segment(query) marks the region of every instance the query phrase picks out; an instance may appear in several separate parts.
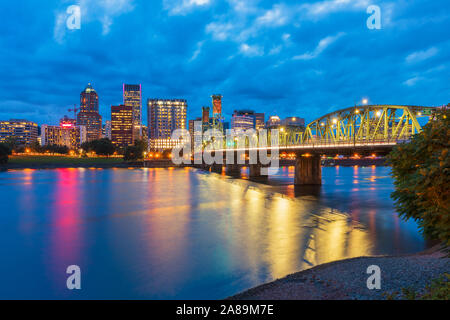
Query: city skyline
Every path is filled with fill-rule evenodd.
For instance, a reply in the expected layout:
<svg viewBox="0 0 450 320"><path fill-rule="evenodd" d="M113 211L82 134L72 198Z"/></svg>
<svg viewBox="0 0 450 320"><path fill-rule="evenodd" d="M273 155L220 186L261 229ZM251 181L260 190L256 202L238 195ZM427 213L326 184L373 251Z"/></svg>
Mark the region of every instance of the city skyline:
<svg viewBox="0 0 450 320"><path fill-rule="evenodd" d="M206 1L176 2L111 1L99 3L82 2L82 21L80 30L68 30L63 19L68 3L53 1L16 8L13 4L5 3L3 12L10 13L3 20L7 26L3 31L2 46L8 49L1 53L3 85L0 89L0 119L22 118L41 123L55 123L76 103L81 88L90 81L100 95L100 113L108 118L110 106L122 104L121 87L123 83L142 83L144 101L148 98L186 99L190 105L188 120L200 116L201 106L210 104L210 93L220 92L223 96L223 113L228 119L235 109L251 109L285 118L294 112L309 121L325 113L353 105L364 98L375 104L440 105L448 103L448 36L445 31L450 18L442 14L436 16L447 3L437 0L431 4L424 1L403 3L376 2L381 10L381 30L369 30L366 25L368 2L360 0L351 2L327 1L321 12L320 2L300 3L289 1L276 4L265 1ZM15 25L24 21L34 26L25 33ZM127 43L126 50L117 47L117 43ZM146 18L153 12L151 21Z"/></svg>

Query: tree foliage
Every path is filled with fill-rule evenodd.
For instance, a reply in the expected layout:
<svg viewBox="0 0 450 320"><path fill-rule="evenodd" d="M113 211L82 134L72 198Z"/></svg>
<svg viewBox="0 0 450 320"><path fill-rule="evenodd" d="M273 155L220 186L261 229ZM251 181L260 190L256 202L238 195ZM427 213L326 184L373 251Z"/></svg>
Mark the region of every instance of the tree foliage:
<svg viewBox="0 0 450 320"><path fill-rule="evenodd" d="M6 164L8 161L8 156L11 154L12 150L9 145L8 145L4 143L0 143L0 164Z"/></svg>
<svg viewBox="0 0 450 320"><path fill-rule="evenodd" d="M112 143L108 138L104 138L100 139L88 142L84 142L81 146L82 149L88 152L94 152L99 155L113 155L116 150L115 146Z"/></svg>
<svg viewBox="0 0 450 320"><path fill-rule="evenodd" d="M144 153L147 149L147 143L143 140L136 140L134 144L134 145L126 147L124 153L124 160L129 161L143 159L144 155Z"/></svg>
<svg viewBox="0 0 450 320"><path fill-rule="evenodd" d="M412 218L417 221L423 233L434 239L442 241L450 247L450 205L449 201L450 185L450 156L449 152L450 134L450 113L448 109L443 109L437 113L435 118L425 125L422 132L414 136L409 143L397 145L390 154L388 158L392 168L392 175L394 179L395 190L392 194L396 208L402 218L407 220Z"/></svg>

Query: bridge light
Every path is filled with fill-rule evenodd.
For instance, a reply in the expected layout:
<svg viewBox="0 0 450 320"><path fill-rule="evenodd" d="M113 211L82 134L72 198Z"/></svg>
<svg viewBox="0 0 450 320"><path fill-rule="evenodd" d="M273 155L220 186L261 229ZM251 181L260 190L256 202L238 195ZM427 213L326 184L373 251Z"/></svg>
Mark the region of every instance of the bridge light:
<svg viewBox="0 0 450 320"><path fill-rule="evenodd" d="M337 119L335 118L332 120L333 124L336 124L337 123Z"/></svg>
<svg viewBox="0 0 450 320"><path fill-rule="evenodd" d="M323 127L325 124L322 122L320 125Z"/></svg>
<svg viewBox="0 0 450 320"><path fill-rule="evenodd" d="M284 128L282 126L280 130L282 132L284 132Z"/></svg>
<svg viewBox="0 0 450 320"><path fill-rule="evenodd" d="M419 111L417 115L419 116L422 116L422 113L420 112Z"/></svg>
<svg viewBox="0 0 450 320"><path fill-rule="evenodd" d="M368 103L368 99L364 98L362 101L362 104L365 105Z"/></svg>
<svg viewBox="0 0 450 320"><path fill-rule="evenodd" d="M381 113L380 111L377 111L376 114L377 117L380 117Z"/></svg>
<svg viewBox="0 0 450 320"><path fill-rule="evenodd" d="M359 109L356 109L355 112L357 114L359 114Z"/></svg>

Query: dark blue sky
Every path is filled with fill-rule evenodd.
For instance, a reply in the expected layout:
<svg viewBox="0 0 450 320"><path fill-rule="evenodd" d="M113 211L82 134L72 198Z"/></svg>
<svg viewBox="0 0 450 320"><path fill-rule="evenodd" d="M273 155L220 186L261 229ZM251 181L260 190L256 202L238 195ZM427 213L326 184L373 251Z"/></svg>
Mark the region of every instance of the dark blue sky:
<svg viewBox="0 0 450 320"><path fill-rule="evenodd" d="M2 1L0 5L0 78L0 119L24 118L42 123L55 124L74 103L79 104L79 94L90 81L99 94L101 115L109 120L111 106L122 102L122 83L142 83L144 105L147 98L184 98L188 100L188 118L199 116L202 105L210 105L210 94L223 93L224 114L228 117L234 109L254 109L270 115L305 117L308 122L330 111L351 106L366 96L371 103L394 104L442 105L450 102L450 0L389 1L343 0L278 2L249 0L93 0L50 1L21 0L17 1ZM81 5L81 30L66 29L66 8L73 4ZM373 3L381 8L381 30L368 30L366 8Z"/></svg>

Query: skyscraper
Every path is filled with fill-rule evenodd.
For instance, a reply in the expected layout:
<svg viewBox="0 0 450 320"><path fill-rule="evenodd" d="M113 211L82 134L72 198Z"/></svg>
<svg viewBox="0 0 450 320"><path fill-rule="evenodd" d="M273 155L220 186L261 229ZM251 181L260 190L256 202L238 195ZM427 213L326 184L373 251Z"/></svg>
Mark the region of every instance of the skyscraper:
<svg viewBox="0 0 450 320"><path fill-rule="evenodd" d="M213 117L215 117L217 115L221 115L222 113L222 98L223 96L219 94L214 94L213 96L212 94L213 106Z"/></svg>
<svg viewBox="0 0 450 320"><path fill-rule="evenodd" d="M183 99L147 99L148 112L149 140L151 149L170 149L178 142L170 141L172 132L177 129L186 129L187 101Z"/></svg>
<svg viewBox="0 0 450 320"><path fill-rule="evenodd" d="M84 91L81 92L80 97L80 111L83 112L98 112L99 110L99 105L98 96L96 92L93 88L90 82L88 84Z"/></svg>
<svg viewBox="0 0 450 320"><path fill-rule="evenodd" d="M133 107L131 106L119 105L121 106L111 106L111 141L115 146L120 148L124 148L134 143L133 134Z"/></svg>
<svg viewBox="0 0 450 320"><path fill-rule="evenodd" d="M255 113L255 128L258 130L264 129L265 125L265 113Z"/></svg>
<svg viewBox="0 0 450 320"><path fill-rule="evenodd" d="M142 139L142 96L141 85L123 84L123 104L126 106L132 106L133 110L133 136L134 140Z"/></svg>
<svg viewBox="0 0 450 320"><path fill-rule="evenodd" d="M85 126L87 134L87 141L91 141L93 140L100 139L102 135L102 119L99 113L99 105L98 96L96 92L93 88L90 82L85 89L80 95L80 111L77 116L76 124L80 126Z"/></svg>
<svg viewBox="0 0 450 320"><path fill-rule="evenodd" d="M86 141L86 130L84 126L76 126L70 123L63 123L59 126L43 125L41 129L41 145L51 145L66 146L70 149L74 150L80 148L81 144Z"/></svg>

